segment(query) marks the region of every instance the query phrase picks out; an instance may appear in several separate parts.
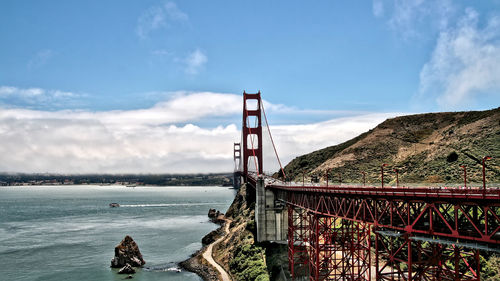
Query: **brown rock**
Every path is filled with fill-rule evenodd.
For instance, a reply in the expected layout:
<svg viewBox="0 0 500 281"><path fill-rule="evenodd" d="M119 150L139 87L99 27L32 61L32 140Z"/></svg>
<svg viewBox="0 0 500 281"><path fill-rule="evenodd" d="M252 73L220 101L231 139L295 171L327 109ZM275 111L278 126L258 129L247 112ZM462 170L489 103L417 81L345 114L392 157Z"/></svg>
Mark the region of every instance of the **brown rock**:
<svg viewBox="0 0 500 281"><path fill-rule="evenodd" d="M135 267L141 267L146 263L143 259L142 255L137 244L131 237L127 235L115 248L115 255L111 262L111 267L116 268L120 268L125 266L128 264Z"/></svg>
<svg viewBox="0 0 500 281"><path fill-rule="evenodd" d="M225 223L225 215L222 213L217 213L219 214L215 217L217 218L212 219L212 223L213 222L217 224L221 224Z"/></svg>
<svg viewBox="0 0 500 281"><path fill-rule="evenodd" d="M214 209L209 209L208 215L209 219L210 217L211 219L216 217L217 216L216 214L216 210Z"/></svg>
<svg viewBox="0 0 500 281"><path fill-rule="evenodd" d="M219 211L215 209L209 209L208 216L212 222L219 224L221 224L225 222L225 218L224 213L222 213Z"/></svg>
<svg viewBox="0 0 500 281"><path fill-rule="evenodd" d="M119 270L118 274L134 274L135 272L135 271L130 264L127 263L126 265Z"/></svg>

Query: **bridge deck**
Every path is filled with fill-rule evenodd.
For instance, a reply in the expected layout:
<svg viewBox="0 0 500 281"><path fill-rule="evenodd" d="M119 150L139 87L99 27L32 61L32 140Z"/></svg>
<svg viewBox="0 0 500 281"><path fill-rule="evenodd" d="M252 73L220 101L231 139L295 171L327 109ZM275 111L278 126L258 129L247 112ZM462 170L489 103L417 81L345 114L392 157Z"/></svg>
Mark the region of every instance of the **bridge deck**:
<svg viewBox="0 0 500 281"><path fill-rule="evenodd" d="M420 199L428 198L439 199L456 199L467 200L471 199L476 200L498 200L500 204L500 189L496 188L490 188L486 190L475 188L468 189L452 187L384 187L384 188L372 186L361 187L357 186L348 186L344 185L340 186L330 186L294 185L268 184L267 188L275 189L293 192L302 192L323 194L380 197L402 197Z"/></svg>
<svg viewBox="0 0 500 281"><path fill-rule="evenodd" d="M395 187L391 186L387 187L349 185L318 185L291 183L286 183L271 177L265 176L265 182L266 188L294 192L339 195L350 195L368 197L391 197L440 200L439 199L477 200L497 201L500 205L500 187L489 187L485 190L477 187L470 187L466 188L460 187L448 187L444 186L434 187ZM247 178L254 185L257 179L257 174L250 173Z"/></svg>

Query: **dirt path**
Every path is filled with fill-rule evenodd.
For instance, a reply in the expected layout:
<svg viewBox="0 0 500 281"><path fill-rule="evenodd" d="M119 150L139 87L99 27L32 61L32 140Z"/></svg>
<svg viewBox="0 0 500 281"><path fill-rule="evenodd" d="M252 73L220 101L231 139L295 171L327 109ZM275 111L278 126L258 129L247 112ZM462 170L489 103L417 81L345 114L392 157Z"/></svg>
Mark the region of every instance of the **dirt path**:
<svg viewBox="0 0 500 281"><path fill-rule="evenodd" d="M217 244L225 238L225 235L224 235L209 245L202 255L203 258L208 261L211 265L217 269L221 275L222 279L222 281L230 281L232 280L231 276L227 273L225 269L216 262L213 258L212 254L213 250L213 246ZM225 228L225 234L229 233L229 229L230 221L226 219Z"/></svg>

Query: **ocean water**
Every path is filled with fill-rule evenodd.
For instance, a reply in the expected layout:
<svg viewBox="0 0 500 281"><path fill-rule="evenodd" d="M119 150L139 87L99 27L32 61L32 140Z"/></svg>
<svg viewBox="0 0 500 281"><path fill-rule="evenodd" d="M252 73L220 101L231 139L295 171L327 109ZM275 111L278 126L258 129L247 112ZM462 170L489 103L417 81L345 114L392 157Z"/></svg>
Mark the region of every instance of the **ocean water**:
<svg viewBox="0 0 500 281"><path fill-rule="evenodd" d="M209 207L225 211L233 200L235 191L226 187L143 187L105 186L28 186L26 187L0 187L0 280L123 280L126 275L118 275L117 270L109 267L114 252L114 248L126 235L130 235L137 242L146 262L145 267L136 273L133 280L201 280L197 275L184 271L179 273L174 271L177 263L187 258L201 247L201 237L218 227L207 220L207 214ZM109 208L111 202L120 203L120 208Z"/></svg>

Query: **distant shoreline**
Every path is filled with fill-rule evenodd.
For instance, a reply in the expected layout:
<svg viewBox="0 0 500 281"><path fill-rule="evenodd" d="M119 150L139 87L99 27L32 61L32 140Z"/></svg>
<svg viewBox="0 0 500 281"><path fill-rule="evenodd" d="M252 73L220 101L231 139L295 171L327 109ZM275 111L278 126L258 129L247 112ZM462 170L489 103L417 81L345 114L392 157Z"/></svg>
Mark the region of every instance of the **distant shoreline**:
<svg viewBox="0 0 500 281"><path fill-rule="evenodd" d="M135 186L228 186L232 186L233 173L221 173L219 174L138 174L125 174L121 175L103 174L62 175L56 174L0 174L0 186L13 186L68 185L117 185L134 187Z"/></svg>

